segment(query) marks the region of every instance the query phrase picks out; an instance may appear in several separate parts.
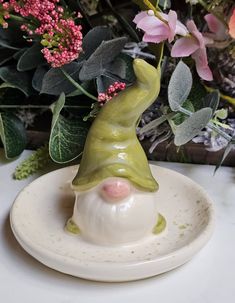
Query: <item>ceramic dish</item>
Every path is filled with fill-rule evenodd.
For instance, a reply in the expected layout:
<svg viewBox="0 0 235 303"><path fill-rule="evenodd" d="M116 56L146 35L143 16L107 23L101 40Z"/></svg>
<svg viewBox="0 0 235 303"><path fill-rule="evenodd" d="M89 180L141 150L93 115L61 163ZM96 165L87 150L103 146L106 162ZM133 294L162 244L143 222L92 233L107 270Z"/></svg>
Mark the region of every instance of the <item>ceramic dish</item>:
<svg viewBox="0 0 235 303"><path fill-rule="evenodd" d="M214 222L214 212L210 199L202 188L190 179L174 171L151 164L151 169L154 176L159 183L161 189L155 194L159 202L159 211L167 219L167 227L161 235L152 235L141 241L128 245L110 247L94 245L84 241L81 237L67 233L64 228L66 221L72 216L74 201L74 195L70 187L71 181L77 170L77 166L67 167L47 174L37 179L21 191L15 201L10 214L11 226L16 239L27 252L42 263L51 268L70 275L91 280L113 282L137 280L157 275L175 268L190 260L207 242L212 234Z"/></svg>

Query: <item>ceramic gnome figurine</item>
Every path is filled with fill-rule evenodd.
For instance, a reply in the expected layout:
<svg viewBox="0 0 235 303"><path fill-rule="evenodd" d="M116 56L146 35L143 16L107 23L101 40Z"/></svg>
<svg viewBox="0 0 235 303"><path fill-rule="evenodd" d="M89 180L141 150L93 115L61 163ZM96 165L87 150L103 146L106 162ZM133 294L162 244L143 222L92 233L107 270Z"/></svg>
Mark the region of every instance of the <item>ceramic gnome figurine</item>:
<svg viewBox="0 0 235 303"><path fill-rule="evenodd" d="M154 228L162 219L157 210L157 195L158 185L151 173L146 156L136 136L136 126L141 115L152 103L158 97L160 86L160 68L155 68L143 60L135 58L133 66L136 77L136 82L132 87L128 88L103 106L88 134L81 163L77 174L72 183L76 198L73 215L67 224L67 229L74 233L80 233L85 240L102 245L109 245L129 243L140 240L153 233Z"/></svg>

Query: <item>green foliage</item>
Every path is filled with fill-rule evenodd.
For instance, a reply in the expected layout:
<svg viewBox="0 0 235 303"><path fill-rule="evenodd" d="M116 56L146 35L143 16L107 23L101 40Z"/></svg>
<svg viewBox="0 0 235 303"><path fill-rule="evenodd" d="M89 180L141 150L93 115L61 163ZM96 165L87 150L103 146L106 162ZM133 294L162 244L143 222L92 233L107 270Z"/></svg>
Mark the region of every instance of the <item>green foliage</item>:
<svg viewBox="0 0 235 303"><path fill-rule="evenodd" d="M83 49L84 53L79 59L79 61L83 60L90 57L94 51L98 48L103 41L107 41L112 39L112 31L106 26L97 26L93 28L84 36L83 43Z"/></svg>
<svg viewBox="0 0 235 303"><path fill-rule="evenodd" d="M35 43L23 53L20 57L18 61L17 68L18 71L27 71L33 69L42 64L45 63L45 60L41 52L42 48L42 45L38 42L36 43Z"/></svg>
<svg viewBox="0 0 235 303"><path fill-rule="evenodd" d="M31 175L34 174L43 169L46 168L51 161L48 150L48 145L46 145L41 147L34 152L26 159L17 166L14 173L14 178L17 180L21 180L27 178Z"/></svg>
<svg viewBox="0 0 235 303"><path fill-rule="evenodd" d="M19 156L26 146L27 139L26 138L26 132L24 128L23 124L19 118L14 115L10 113L0 113L0 135L5 151L6 158L9 159Z"/></svg>
<svg viewBox="0 0 235 303"><path fill-rule="evenodd" d="M208 124L208 123L212 116L212 112L211 108L202 108L202 109L192 114L192 115L176 128L174 142L176 146L179 146L184 144L188 142L201 132L200 131Z"/></svg>
<svg viewBox="0 0 235 303"><path fill-rule="evenodd" d="M226 158L227 157L234 146L235 142L230 142L226 147L223 153L221 158L217 164L215 168L214 173L215 174L218 169L219 169Z"/></svg>
<svg viewBox="0 0 235 303"><path fill-rule="evenodd" d="M177 112L173 118L172 119L175 125L178 125L184 122L188 117L189 116L181 112ZM191 101L187 100L186 100L182 106L182 108L187 110L192 113L195 111L194 107Z"/></svg>
<svg viewBox="0 0 235 303"><path fill-rule="evenodd" d="M6 63L7 61L11 60L15 52L15 50L4 48L0 48L0 66Z"/></svg>
<svg viewBox="0 0 235 303"><path fill-rule="evenodd" d="M52 109L53 116L52 123L50 138L49 143L49 153L51 157L55 162L60 163L66 163L71 161L75 159L80 156L83 150L88 130L88 123L84 122L81 118L72 120L61 115L61 110L63 109L65 102L65 97L64 93L62 93L56 103L53 104Z"/></svg>
<svg viewBox="0 0 235 303"><path fill-rule="evenodd" d="M18 50L22 48L23 45L25 45L25 40L22 34L22 32L20 28L21 23L14 20L10 20L9 18L8 23L9 24L7 29L5 29L0 26L0 46L1 46L8 49Z"/></svg>
<svg viewBox="0 0 235 303"><path fill-rule="evenodd" d="M66 95L74 91L75 89L73 85L64 75L60 68L52 68L44 75L42 83L41 93L59 96L63 91ZM79 77L79 72L81 67L81 63L73 62L69 64L64 66L63 69L76 81L78 81Z"/></svg>
<svg viewBox="0 0 235 303"><path fill-rule="evenodd" d="M79 77L81 81L90 80L98 77L102 75L106 75L110 71L112 64L110 67L110 63L114 61L114 60L120 53L124 46L127 41L128 40L124 37L120 37L122 38L118 38L111 40L107 41L103 41L101 44L94 52L89 58L89 59L85 61L82 67L80 72ZM113 71L113 74L115 74L115 71Z"/></svg>
<svg viewBox="0 0 235 303"><path fill-rule="evenodd" d="M168 88L168 99L170 107L172 111L178 111L183 103L184 103L189 95L190 91L192 87L192 75L187 65L181 61L180 61L176 67L171 77Z"/></svg>
<svg viewBox="0 0 235 303"><path fill-rule="evenodd" d="M204 106L207 106L211 108L212 109L212 113L214 114L218 107L220 99L219 92L220 91L216 90L208 94L203 98L203 102Z"/></svg>
<svg viewBox="0 0 235 303"><path fill-rule="evenodd" d="M31 78L29 74L25 72L21 72L17 71L16 67L12 66L2 66L4 67L0 67L0 77L3 81L9 85L9 87L16 88L20 90L27 96L31 95L32 93L32 91Z"/></svg>

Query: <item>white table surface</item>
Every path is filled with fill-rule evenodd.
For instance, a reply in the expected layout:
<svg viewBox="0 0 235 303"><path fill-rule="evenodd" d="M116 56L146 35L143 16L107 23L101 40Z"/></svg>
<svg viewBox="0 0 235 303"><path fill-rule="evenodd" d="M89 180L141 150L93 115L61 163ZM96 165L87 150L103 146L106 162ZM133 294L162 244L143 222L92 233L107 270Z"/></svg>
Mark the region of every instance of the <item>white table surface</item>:
<svg viewBox="0 0 235 303"><path fill-rule="evenodd" d="M16 196L21 189L38 176L35 176L23 181L16 181L12 179L12 174L17 164L31 152L25 151L18 161L9 162L4 160L3 151L0 149L0 223L1 227L0 238L0 302L7 303L74 303L91 303L102 303L106 302L117 303L125 302L170 303L235 303L235 168L222 167L213 178L214 166L209 166L169 163L160 162L159 165L175 170L191 178L205 188L214 201L217 221L215 231L210 241L190 262L179 268L156 277L136 282L120 283L107 283L91 282L65 275L50 269L41 264L26 253L17 243L11 231L9 223L9 210Z"/></svg>

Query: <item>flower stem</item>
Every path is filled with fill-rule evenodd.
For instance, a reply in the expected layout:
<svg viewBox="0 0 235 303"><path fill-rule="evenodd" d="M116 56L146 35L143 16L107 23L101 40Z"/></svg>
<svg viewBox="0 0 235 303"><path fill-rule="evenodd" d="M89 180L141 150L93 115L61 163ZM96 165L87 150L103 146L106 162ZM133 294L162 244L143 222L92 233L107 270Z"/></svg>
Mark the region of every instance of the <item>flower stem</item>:
<svg viewBox="0 0 235 303"><path fill-rule="evenodd" d="M23 17L11 14L10 15L10 19L22 22L25 22L26 21L24 17L23 19Z"/></svg>
<svg viewBox="0 0 235 303"><path fill-rule="evenodd" d="M153 59L153 60L157 58L153 55L145 52L132 50L124 50L126 49L122 50L122 54L123 53L130 55L134 55L141 56L145 58Z"/></svg>
<svg viewBox="0 0 235 303"><path fill-rule="evenodd" d="M168 24L166 20L164 20L155 6L148 0L144 0L144 4L151 10L152 10L157 18L161 21L166 24Z"/></svg>
<svg viewBox="0 0 235 303"><path fill-rule="evenodd" d="M61 69L62 72L68 80L78 89L85 95L90 98L96 101L98 101L98 99L94 96L88 92L78 83L62 68Z"/></svg>

